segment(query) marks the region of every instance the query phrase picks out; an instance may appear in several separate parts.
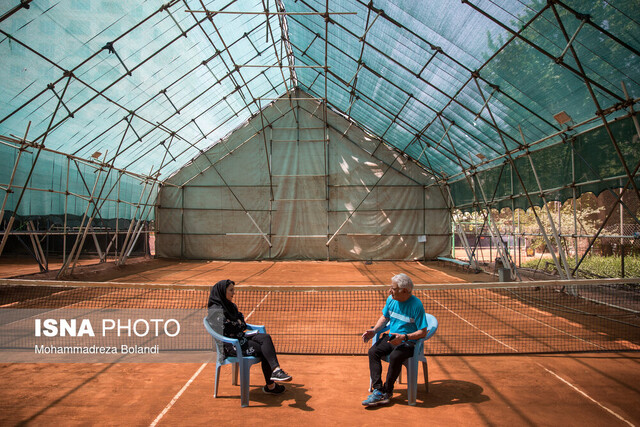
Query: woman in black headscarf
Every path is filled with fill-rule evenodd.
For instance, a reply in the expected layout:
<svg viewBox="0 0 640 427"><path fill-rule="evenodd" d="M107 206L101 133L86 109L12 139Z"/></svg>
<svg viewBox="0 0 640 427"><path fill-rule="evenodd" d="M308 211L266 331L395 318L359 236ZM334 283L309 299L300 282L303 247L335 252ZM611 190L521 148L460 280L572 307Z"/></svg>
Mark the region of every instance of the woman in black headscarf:
<svg viewBox="0 0 640 427"><path fill-rule="evenodd" d="M232 301L235 293L235 283L228 279L217 282L211 289L208 304L209 310L219 313L213 316L214 330L219 330L222 324L222 334L227 337L238 339L244 356L254 356L261 360L263 373L267 384L263 389L264 393L279 394L285 390L284 386L275 383L275 381L282 382L291 381L292 377L280 368L275 349L270 335L259 333L248 335L244 332L247 328L243 315ZM224 343L224 357L236 357L236 351L232 344Z"/></svg>

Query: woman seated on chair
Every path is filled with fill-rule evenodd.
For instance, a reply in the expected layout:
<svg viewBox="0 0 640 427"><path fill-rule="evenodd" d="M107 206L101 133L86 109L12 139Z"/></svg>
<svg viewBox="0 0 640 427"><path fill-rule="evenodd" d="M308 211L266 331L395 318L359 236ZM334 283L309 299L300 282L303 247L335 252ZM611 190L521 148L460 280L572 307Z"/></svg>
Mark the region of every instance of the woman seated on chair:
<svg viewBox="0 0 640 427"><path fill-rule="evenodd" d="M253 356L261 360L262 368L266 383L262 390L266 393L277 394L285 392L285 387L275 382L289 382L293 378L280 368L275 348L270 335L261 333L249 334L245 332L247 328L243 315L232 301L235 293L235 283L228 279L217 282L211 289L208 304L209 312L218 310L218 315L210 316L210 324L213 320L212 326L217 332L222 324L222 335L239 340L243 356ZM232 344L224 343L224 357L236 357L236 349Z"/></svg>

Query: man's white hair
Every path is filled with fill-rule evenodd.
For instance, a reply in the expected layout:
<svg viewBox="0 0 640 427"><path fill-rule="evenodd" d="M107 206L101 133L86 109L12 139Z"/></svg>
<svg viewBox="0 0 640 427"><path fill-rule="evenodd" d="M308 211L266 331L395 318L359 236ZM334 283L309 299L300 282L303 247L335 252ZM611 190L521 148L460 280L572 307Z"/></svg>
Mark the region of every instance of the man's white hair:
<svg viewBox="0 0 640 427"><path fill-rule="evenodd" d="M399 288L409 289L407 290L411 291L413 290L413 283L410 277L404 273L400 273L392 277L392 283L396 283Z"/></svg>

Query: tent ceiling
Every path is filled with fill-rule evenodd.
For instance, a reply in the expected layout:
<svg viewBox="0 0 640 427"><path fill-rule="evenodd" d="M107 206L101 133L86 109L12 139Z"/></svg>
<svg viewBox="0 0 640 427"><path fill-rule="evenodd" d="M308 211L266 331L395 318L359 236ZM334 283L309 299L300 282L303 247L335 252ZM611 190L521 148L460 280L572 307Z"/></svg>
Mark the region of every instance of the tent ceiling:
<svg viewBox="0 0 640 427"><path fill-rule="evenodd" d="M528 143L535 149L560 141L562 136L551 137L569 127L568 135L603 123L597 112L605 109L608 120L628 113L621 81L625 84L630 100L640 98L640 3L635 1L569 0L562 2L498 0L381 1L349 0L253 0L141 2L93 1L9 1L0 6L0 73L0 136L23 136L30 121L28 140L45 143L47 148L87 159L96 152L113 165L140 174L157 174L162 180L295 86L328 102L329 106L418 161L428 171L451 180L460 179L462 171L503 163L507 152L514 156L526 152ZM572 120L562 125L553 117L564 110ZM194 11L236 12L210 15ZM327 10L332 14L327 22L321 14ZM286 10L287 16L272 13Z"/></svg>
<svg viewBox="0 0 640 427"><path fill-rule="evenodd" d="M117 167L141 174L161 173L160 179L165 178L261 109L261 98L275 98L291 88L290 73L262 65L288 64L288 57L280 57L282 35L278 15L245 14L220 14L213 17L187 10L205 10L199 1L174 1L164 4L157 1L142 2L78 1L27 1L29 9L19 8L19 1L5 2L1 27L0 55L10 60L2 63L2 76L10 77L1 83L1 135L23 135L30 120L29 139L45 143L48 148L86 158L97 152ZM206 9L262 12L264 8L261 0L245 0L232 2L205 2Z"/></svg>

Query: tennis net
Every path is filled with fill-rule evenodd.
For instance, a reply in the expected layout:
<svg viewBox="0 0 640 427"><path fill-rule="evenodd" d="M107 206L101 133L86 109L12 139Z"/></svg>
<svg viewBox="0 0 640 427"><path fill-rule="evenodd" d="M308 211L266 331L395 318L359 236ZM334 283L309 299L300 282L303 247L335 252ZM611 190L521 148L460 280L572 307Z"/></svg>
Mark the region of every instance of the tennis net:
<svg viewBox="0 0 640 427"><path fill-rule="evenodd" d="M421 300L427 312L433 314L439 321L438 331L425 345L425 353L434 355L461 354L550 353L640 350L640 279L606 279L568 282L562 281L426 285L416 285L413 294ZM333 286L327 287L295 287L246 286L238 285L235 300L248 323L265 325L280 353L305 354L366 354L369 345L362 342L360 335L377 321L388 294L388 287ZM22 312L31 314L30 309L51 317L60 310L115 310L128 309L184 311L182 338L172 341L172 348L202 351L212 351L212 340L203 328L202 320L207 314L206 305L210 288L193 286L70 282L34 282L19 280L1 280L0 285L0 316L9 309L12 318L0 321L0 349L26 347L17 334L8 332Z"/></svg>

